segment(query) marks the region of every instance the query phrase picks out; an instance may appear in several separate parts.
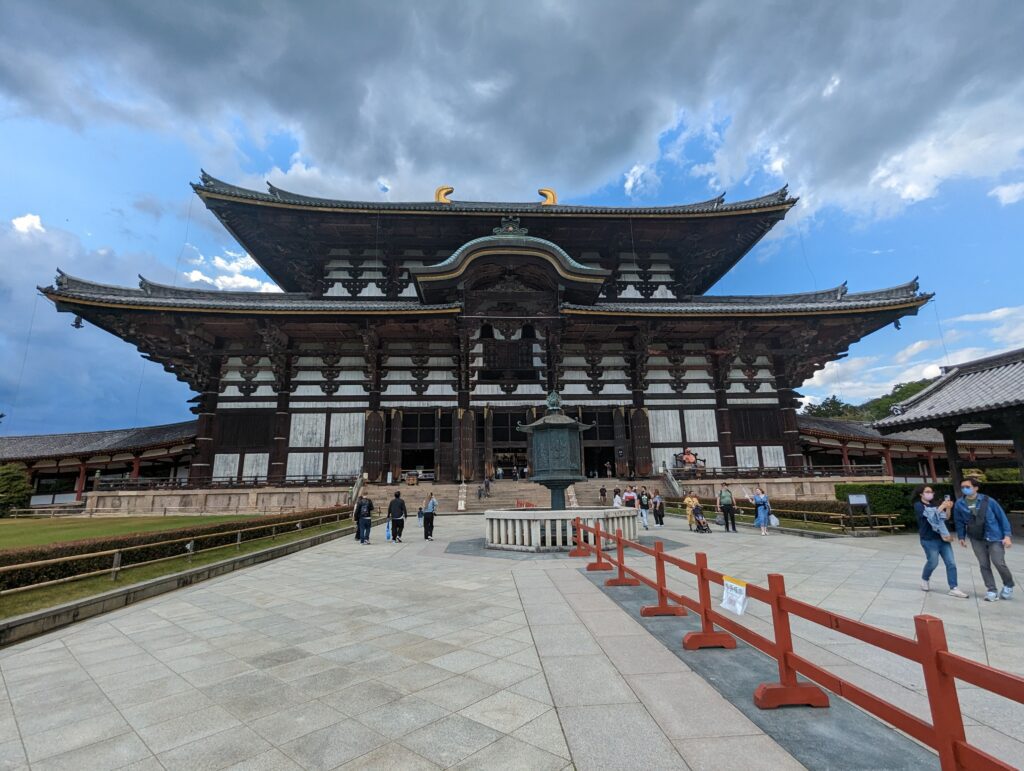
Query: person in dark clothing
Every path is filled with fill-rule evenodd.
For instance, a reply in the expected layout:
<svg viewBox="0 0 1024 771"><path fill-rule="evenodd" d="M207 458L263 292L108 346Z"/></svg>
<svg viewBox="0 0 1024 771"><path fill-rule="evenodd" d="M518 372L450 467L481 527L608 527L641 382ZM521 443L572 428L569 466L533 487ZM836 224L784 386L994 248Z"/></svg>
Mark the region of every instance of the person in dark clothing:
<svg viewBox="0 0 1024 771"><path fill-rule="evenodd" d="M718 509L722 515L724 524L724 528L726 532L737 532L736 528L735 511L736 513L734 496L727 483L723 483L722 488L717 498Z"/></svg>
<svg viewBox="0 0 1024 771"><path fill-rule="evenodd" d="M373 502L367 497L360 495L355 508L355 517L357 521L357 535L361 544L368 545L370 536L372 514L374 507Z"/></svg>
<svg viewBox="0 0 1024 771"><path fill-rule="evenodd" d="M433 534L434 522L437 506L437 501L432 492L423 508L423 530L425 540L433 541Z"/></svg>
<svg viewBox="0 0 1024 771"><path fill-rule="evenodd" d="M388 515L391 522L392 539L396 543L401 543L401 537L404 529L404 525L407 514L407 509L405 501L401 499L401 491L395 491L393 500L389 503L388 510Z"/></svg>
<svg viewBox="0 0 1024 771"><path fill-rule="evenodd" d="M965 478L961 485L962 496L955 504L953 510L955 524L960 545L965 547L969 540L979 564L981 575L987 590L984 601L1011 600L1015 584L1013 577L1005 561L1005 550L1011 547L1011 528L1008 518L999 503L989 496L978 493L978 481L974 478ZM992 569L994 565L1003 583L1002 591L998 592Z"/></svg>
<svg viewBox="0 0 1024 771"><path fill-rule="evenodd" d="M927 556L921 579L921 587L923 591L930 591L930 578L940 559L944 561L950 597L967 598L967 594L958 588L958 576L956 563L951 543L953 539L945 522L952 512L953 504L948 495L944 501L936 505L933 487L925 485L917 488L914 508L918 521L920 543Z"/></svg>

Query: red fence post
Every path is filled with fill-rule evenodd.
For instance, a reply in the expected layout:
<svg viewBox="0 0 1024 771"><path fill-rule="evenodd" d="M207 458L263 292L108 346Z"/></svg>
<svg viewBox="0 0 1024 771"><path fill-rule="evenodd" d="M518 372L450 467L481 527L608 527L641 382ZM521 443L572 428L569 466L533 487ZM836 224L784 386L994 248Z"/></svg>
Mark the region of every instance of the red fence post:
<svg viewBox="0 0 1024 771"><path fill-rule="evenodd" d="M569 557L584 557L588 556L589 552L588 548L584 540L583 533L581 526L581 519L577 516L573 521L573 529L574 527L573 539L576 547L569 552Z"/></svg>
<svg viewBox="0 0 1024 771"><path fill-rule="evenodd" d="M667 589L664 556L663 558L664 544L660 539L654 543L658 605L641 606L641 616L645 617L662 616L680 616L688 614L686 610L682 605L670 605L667 593Z"/></svg>
<svg viewBox="0 0 1024 771"><path fill-rule="evenodd" d="M917 615L914 620L934 731L935 747L939 755L942 771L954 771L960 767L956 757L956 742L965 742L965 731L954 677L942 672L940 664L940 655L948 650L943 623L939 618L927 615Z"/></svg>
<svg viewBox="0 0 1024 771"><path fill-rule="evenodd" d="M621 529L617 529L615 537L617 551L618 573L617 577L606 580L605 586L635 586L641 583L639 579L627 577L625 572L624 557L624 547Z"/></svg>
<svg viewBox="0 0 1024 771"><path fill-rule="evenodd" d="M601 528L601 524L600 520L595 520L594 548L596 549L596 558L595 562L587 565L587 571L603 571L612 570L612 565L604 560Z"/></svg>
<svg viewBox="0 0 1024 771"><path fill-rule="evenodd" d="M794 652L788 611L781 607L781 600L785 595L784 577L780 574L769 574L768 579L775 643L775 657L778 663L779 683L761 683L756 689L754 695L754 705L761 709L772 709L784 706L794 706L803 705L815 707L829 707L828 695L818 686L808 682L798 683L796 672L788 661L788 655Z"/></svg>
<svg viewBox="0 0 1024 771"><path fill-rule="evenodd" d="M683 637L683 647L687 650L695 650L711 647L718 647L732 649L736 648L736 640L729 634L723 631L715 631L711 616L712 611L709 580L707 576L707 553L696 553L695 560L698 570L697 574L700 606L701 624L701 632L691 632Z"/></svg>

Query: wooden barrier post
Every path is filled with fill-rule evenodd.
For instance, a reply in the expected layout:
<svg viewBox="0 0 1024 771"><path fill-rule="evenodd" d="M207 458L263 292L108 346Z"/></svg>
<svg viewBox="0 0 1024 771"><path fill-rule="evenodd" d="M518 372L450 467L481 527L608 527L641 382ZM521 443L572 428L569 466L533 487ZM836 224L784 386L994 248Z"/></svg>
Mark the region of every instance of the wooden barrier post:
<svg viewBox="0 0 1024 771"><path fill-rule="evenodd" d="M697 553L694 558L698 569L697 574L701 621L701 632L689 632L683 639L683 647L687 650L695 650L712 647L732 649L736 648L736 640L729 634L723 631L715 631L711 616L712 611L709 580L707 576L708 563L706 553Z"/></svg>
<svg viewBox="0 0 1024 771"><path fill-rule="evenodd" d="M600 519L595 521L594 546L596 553L596 558L594 562L587 565L587 571L605 571L612 570L612 565L604 560L601 527Z"/></svg>
<svg viewBox="0 0 1024 771"><path fill-rule="evenodd" d="M122 558L120 550L119 550L114 553L113 557L113 561L111 575L111 580L116 581L121 564Z"/></svg>
<svg viewBox="0 0 1024 771"><path fill-rule="evenodd" d="M784 577L780 574L769 574L768 579L775 643L774 655L777 660L779 673L779 683L760 683L754 692L754 704L761 709L772 709L784 706L798 706L829 707L828 695L818 686L808 682L798 683L796 672L789 663L788 656L793 653L793 642L788 612L780 605L785 593Z"/></svg>
<svg viewBox="0 0 1024 771"><path fill-rule="evenodd" d="M569 552L569 557L588 557L589 551L583 537L583 531L581 525L581 519L577 516L573 521L575 548Z"/></svg>
<svg viewBox="0 0 1024 771"><path fill-rule="evenodd" d="M965 742L965 732L954 677L943 672L939 662L940 654L948 650L943 623L939 618L927 615L917 615L914 619L927 693L933 723L935 744L943 771L955 771L961 767L956 758L956 742Z"/></svg>
<svg viewBox="0 0 1024 771"><path fill-rule="evenodd" d="M659 540L654 543L658 604L642 606L640 611L642 617L667 616L678 616L687 615L686 609L680 605L670 605L667 593L666 575L664 557L664 543Z"/></svg>
<svg viewBox="0 0 1024 771"><path fill-rule="evenodd" d="M621 528L617 529L615 537L617 551L618 573L617 577L606 580L605 586L635 586L641 583L639 579L628 577L625 572L624 557L624 548Z"/></svg>

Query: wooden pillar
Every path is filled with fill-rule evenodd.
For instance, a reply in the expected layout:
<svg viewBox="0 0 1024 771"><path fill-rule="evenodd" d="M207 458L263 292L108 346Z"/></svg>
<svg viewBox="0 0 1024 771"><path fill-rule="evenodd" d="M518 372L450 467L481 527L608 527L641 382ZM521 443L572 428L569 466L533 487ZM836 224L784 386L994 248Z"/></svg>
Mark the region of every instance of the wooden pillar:
<svg viewBox="0 0 1024 771"><path fill-rule="evenodd" d="M939 481L935 463L934 453L930 451L926 454L927 465L929 478L931 482L935 483Z"/></svg>
<svg viewBox="0 0 1024 771"><path fill-rule="evenodd" d="M81 501L85 491L87 476L87 466L84 461L80 461L79 466L79 471L75 487L75 501Z"/></svg>
<svg viewBox="0 0 1024 771"><path fill-rule="evenodd" d="M732 355L716 355L714 359L712 366L716 408L716 423L718 434L721 463L723 467L736 467L737 463L728 400L729 373L732 362Z"/></svg>
<svg viewBox="0 0 1024 771"><path fill-rule="evenodd" d="M386 416L381 410L368 410L365 417L364 434L364 457L363 468L370 482L378 482L383 479L387 462L387 453L384 443L385 426Z"/></svg>
<svg viewBox="0 0 1024 771"><path fill-rule="evenodd" d="M290 418L289 391L278 392L274 421L272 442L269 455L268 480L271 484L284 482L286 478L288 447L290 431Z"/></svg>
<svg viewBox="0 0 1024 771"><path fill-rule="evenodd" d="M403 412L399 409L393 409L391 412L391 437L389 465L393 479L397 484L400 480L401 473L402 445L402 432Z"/></svg>
<svg viewBox="0 0 1024 771"><path fill-rule="evenodd" d="M130 476L131 479L138 479L140 475L140 466L141 456L135 453L132 460L132 466Z"/></svg>
<svg viewBox="0 0 1024 771"><path fill-rule="evenodd" d="M1005 421L1007 429L1013 444L1014 451L1019 469L1021 474L1021 479L1024 480L1024 417L1020 416L1013 416Z"/></svg>
<svg viewBox="0 0 1024 771"><path fill-rule="evenodd" d="M459 480L468 482L473 480L476 475L476 414L470 409L459 409L458 414L457 429L459 433Z"/></svg>
<svg viewBox="0 0 1024 771"><path fill-rule="evenodd" d="M635 473L637 477L648 477L652 475L653 465L648 412L643 408L635 408L630 411L630 430Z"/></svg>
<svg viewBox="0 0 1024 771"><path fill-rule="evenodd" d="M618 478L627 478L632 464L631 448L626 436L626 419L623 407L616 407L612 409L615 455L615 473Z"/></svg>
<svg viewBox="0 0 1024 771"><path fill-rule="evenodd" d="M955 491L959 490L962 480L961 464L957 445L956 436L958 426L944 426L940 428L943 437L949 468L949 475ZM933 481L938 481L935 471L931 453L929 453L929 465Z"/></svg>
<svg viewBox="0 0 1024 771"><path fill-rule="evenodd" d="M483 469L484 478L493 478L494 472L493 431L494 413L493 409L489 407L485 407L483 413L484 426Z"/></svg>
<svg viewBox="0 0 1024 771"><path fill-rule="evenodd" d="M883 457L886 475L894 478L895 475L892 452L890 448L886 447L883 450Z"/></svg>
<svg viewBox="0 0 1024 771"><path fill-rule="evenodd" d="M844 471L848 471L851 465L848 450L848 446L846 442L841 442L842 465Z"/></svg>
<svg viewBox="0 0 1024 771"><path fill-rule="evenodd" d="M787 469L791 471L800 471L804 465L804 459L800 447L800 437L796 414L798 398L796 393L792 388L779 386L778 394L780 405L780 413L782 424L782 441L786 459Z"/></svg>
<svg viewBox="0 0 1024 771"><path fill-rule="evenodd" d="M200 394L197 407L197 430L195 455L190 465L189 482L204 484L209 482L212 477L213 468L215 409L219 391L212 385Z"/></svg>

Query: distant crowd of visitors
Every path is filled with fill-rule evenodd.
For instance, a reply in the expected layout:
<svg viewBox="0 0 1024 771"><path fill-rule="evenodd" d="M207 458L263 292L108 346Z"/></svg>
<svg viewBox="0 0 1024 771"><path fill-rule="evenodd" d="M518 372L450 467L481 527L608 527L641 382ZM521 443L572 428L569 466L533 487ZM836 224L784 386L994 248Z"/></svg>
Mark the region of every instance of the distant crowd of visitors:
<svg viewBox="0 0 1024 771"><path fill-rule="evenodd" d="M374 507L373 501L361 492L353 509L353 517L357 523L356 538L361 544L369 545ZM406 502L402 499L400 491L396 491L388 506L388 524L391 542L401 543L408 512ZM417 512L417 523L423 530L424 540L433 541L434 522L437 511L437 500L431 492Z"/></svg>

